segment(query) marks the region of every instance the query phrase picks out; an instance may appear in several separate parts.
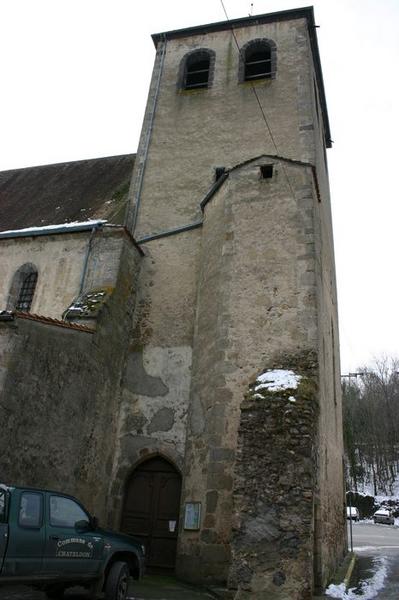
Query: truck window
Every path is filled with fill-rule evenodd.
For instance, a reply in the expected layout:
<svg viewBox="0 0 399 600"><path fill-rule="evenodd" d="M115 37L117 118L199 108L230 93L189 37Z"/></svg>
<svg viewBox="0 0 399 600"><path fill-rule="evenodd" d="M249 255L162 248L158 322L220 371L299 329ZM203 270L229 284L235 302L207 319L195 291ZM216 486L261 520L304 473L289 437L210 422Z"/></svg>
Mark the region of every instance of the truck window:
<svg viewBox="0 0 399 600"><path fill-rule="evenodd" d="M5 505L6 507L5 500L5 490L0 489L0 522L4 522L5 520Z"/></svg>
<svg viewBox="0 0 399 600"><path fill-rule="evenodd" d="M75 523L82 520L89 522L89 517L76 502L68 498L57 496L50 496L50 522L51 526L66 527L75 527Z"/></svg>
<svg viewBox="0 0 399 600"><path fill-rule="evenodd" d="M20 499L19 518L19 525L23 527L31 527L36 528L41 526L42 518L42 495L37 493L29 492L23 492Z"/></svg>

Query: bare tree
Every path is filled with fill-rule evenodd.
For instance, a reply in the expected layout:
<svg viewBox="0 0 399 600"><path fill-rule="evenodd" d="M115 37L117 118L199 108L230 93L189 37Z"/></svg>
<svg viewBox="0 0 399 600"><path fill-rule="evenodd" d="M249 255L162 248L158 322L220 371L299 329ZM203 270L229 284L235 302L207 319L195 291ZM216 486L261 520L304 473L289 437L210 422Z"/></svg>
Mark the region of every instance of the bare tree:
<svg viewBox="0 0 399 600"><path fill-rule="evenodd" d="M392 494L393 486L399 471L399 359L384 357L376 361L374 367L364 367L358 371L358 378L343 382L343 400L344 440L348 466L348 471L347 475L349 488L357 491L360 485L372 483L374 494Z"/></svg>

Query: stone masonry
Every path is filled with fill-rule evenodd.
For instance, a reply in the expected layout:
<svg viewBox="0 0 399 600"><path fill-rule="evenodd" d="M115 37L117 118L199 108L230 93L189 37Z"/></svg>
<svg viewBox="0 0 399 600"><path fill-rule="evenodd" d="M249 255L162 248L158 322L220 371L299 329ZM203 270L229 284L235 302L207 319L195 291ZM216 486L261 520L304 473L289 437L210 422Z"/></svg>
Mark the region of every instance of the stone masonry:
<svg viewBox="0 0 399 600"><path fill-rule="evenodd" d="M181 378L190 385L184 389L184 435L175 437L180 423L176 417L167 432L154 431L152 405L164 406L159 391L149 405L139 389L124 395L128 403L120 424L123 431L129 422L129 449L122 440L114 472L121 472L119 487L131 461L158 450L184 468L177 564L177 575L190 581L229 583L242 597L291 598L308 598L312 588L324 585L345 552L342 480L342 447L337 314L330 206L325 148L331 142L312 9L298 10L156 35L157 52L144 124L131 186L131 208L127 220L136 239L146 248L140 279L139 321L133 350L143 353L143 362L128 376L136 379L143 364L149 376L161 378L168 391L176 373L175 363L163 357L183 348L187 359L182 365ZM307 429L309 454L306 458L307 487L301 487L301 504L294 506L298 485L287 478L284 490L291 494L284 512L278 508L279 487L264 494L276 519L281 558L251 555L251 541L245 534L248 514L238 501L240 487L250 487L249 458L261 464L258 449L274 442L273 422L248 438L246 394L255 376L282 356L296 357L300 352L314 356L313 378L318 382L311 400L297 403ZM275 77L253 83L242 82L240 56L235 43L242 47L258 38L272 41ZM210 85L207 89L185 90L181 88L181 66L194 50L208 49L211 59ZM183 528L185 504L199 501L203 515L199 532ZM287 448L296 447L295 427L287 421L287 431L278 440L278 448L286 436ZM215 187L215 168L224 166L227 176ZM272 166L273 177L262 179L261 166ZM258 407L260 422L265 422L266 407ZM255 97L254 88L265 113L267 128ZM128 420L129 405L140 425ZM250 578L241 575L244 557ZM238 530L235 512L243 512ZM300 547L294 543L299 536L305 536ZM267 463L269 474L278 466ZM252 485L263 487L263 477ZM177 416L175 404L166 404ZM288 466L291 454L282 455Z"/></svg>

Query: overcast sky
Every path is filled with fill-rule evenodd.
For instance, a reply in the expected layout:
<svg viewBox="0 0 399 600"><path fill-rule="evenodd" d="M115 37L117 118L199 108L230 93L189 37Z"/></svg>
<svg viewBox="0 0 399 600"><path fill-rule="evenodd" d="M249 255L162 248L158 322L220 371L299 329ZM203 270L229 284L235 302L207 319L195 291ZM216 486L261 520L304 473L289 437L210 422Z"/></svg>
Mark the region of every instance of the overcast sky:
<svg viewBox="0 0 399 600"><path fill-rule="evenodd" d="M0 170L135 152L137 146L154 57L151 33L225 20L220 0L157 0L142 2L135 0L0 0L0 46L2 91L0 95ZM314 5L331 128L334 145L328 152L333 213L338 284L342 373L357 369L382 354L399 356L398 263L399 215L397 184L399 165L397 147L399 132L397 113L399 105L399 0L315 0ZM308 3L294 0L254 0L252 12L258 14L304 6ZM230 18L245 17L251 10L251 2L244 0L223 0Z"/></svg>

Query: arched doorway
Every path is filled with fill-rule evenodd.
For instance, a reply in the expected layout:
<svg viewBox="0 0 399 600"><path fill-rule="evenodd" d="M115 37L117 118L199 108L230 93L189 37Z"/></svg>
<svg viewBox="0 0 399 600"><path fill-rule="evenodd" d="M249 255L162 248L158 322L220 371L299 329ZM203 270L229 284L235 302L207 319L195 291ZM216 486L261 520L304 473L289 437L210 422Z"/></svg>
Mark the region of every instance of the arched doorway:
<svg viewBox="0 0 399 600"><path fill-rule="evenodd" d="M181 476L172 464L161 457L157 456L141 464L135 469L127 483L122 516L121 531L133 535L146 546L146 562L148 568L160 570L173 570L175 567L181 485Z"/></svg>

